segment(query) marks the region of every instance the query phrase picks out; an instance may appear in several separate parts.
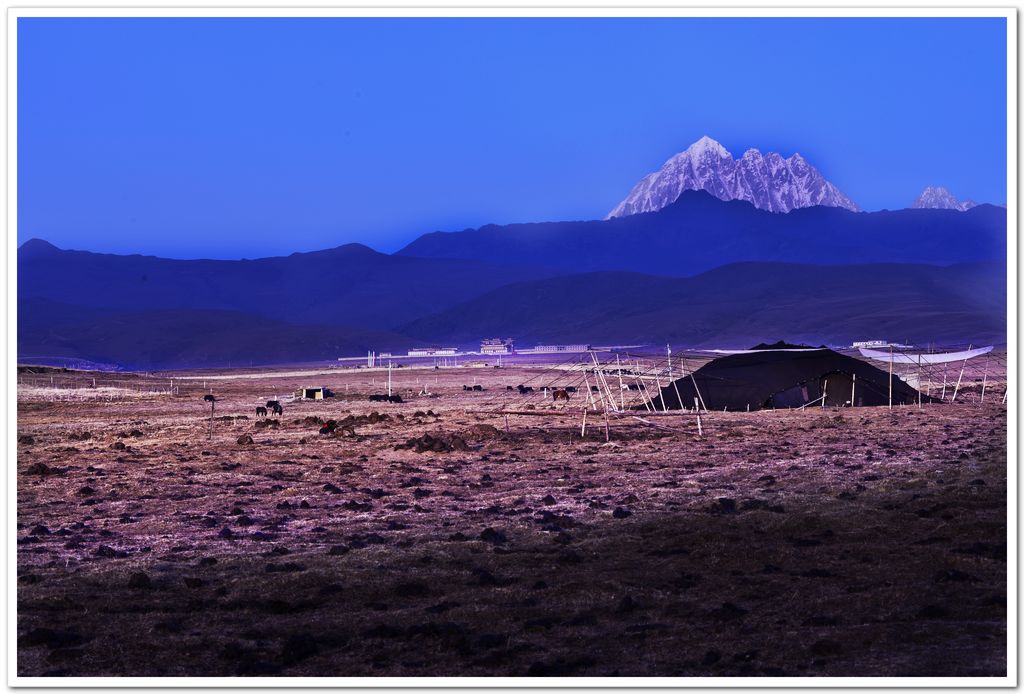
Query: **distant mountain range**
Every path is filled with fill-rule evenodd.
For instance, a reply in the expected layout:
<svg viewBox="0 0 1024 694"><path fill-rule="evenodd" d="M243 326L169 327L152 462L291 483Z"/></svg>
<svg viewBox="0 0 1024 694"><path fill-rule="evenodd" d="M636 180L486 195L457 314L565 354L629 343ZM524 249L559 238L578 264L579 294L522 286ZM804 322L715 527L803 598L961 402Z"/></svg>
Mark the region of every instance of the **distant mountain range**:
<svg viewBox="0 0 1024 694"><path fill-rule="evenodd" d="M479 339L499 335L530 341L641 342L687 346L733 347L780 339L818 344L880 337L921 342L1006 341L1006 209L998 206L965 204L941 189L928 189L913 209L863 213L801 158L748 152L737 162L718 144L705 138L680 155L611 219L510 225L425 234L391 256L355 243L317 252L253 260L181 260L63 250L36 238L18 249L18 356L33 363L114 364L123 368L152 369L315 361L432 343L476 344Z"/></svg>
<svg viewBox="0 0 1024 694"><path fill-rule="evenodd" d="M610 212L607 218L621 217L639 213L657 211L675 202L682 192L690 190L706 192L721 200L743 200L762 210L784 213L797 209L815 206L839 207L854 211L861 209L798 153L786 158L775 152L763 154L757 149L748 149L738 161L721 144L709 137L704 136L666 162L659 171L650 174L639 181L626 198Z"/></svg>
<svg viewBox="0 0 1024 694"><path fill-rule="evenodd" d="M356 243L322 251L251 260L177 260L138 255L125 256L58 249L45 241L31 240L22 245L18 254L18 299L39 298L62 304L88 306L118 312L188 309L240 312L288 323L350 326L375 330L384 329L445 308L511 282L550 276L558 272L536 267L512 267L473 260L410 257L380 253Z"/></svg>
<svg viewBox="0 0 1024 694"><path fill-rule="evenodd" d="M871 263L890 262L946 264L962 262L1006 261L1006 212L1003 208L982 204L966 212L924 209L854 213L846 209L818 206L776 215L741 201L722 201L702 191L684 191L677 200L658 211L608 220L484 226L473 231L427 233L398 252L402 256L452 258L508 264L523 268L540 267L559 268L562 273L618 270L677 276L691 275L737 261L773 261L807 263Z"/></svg>
<svg viewBox="0 0 1024 694"><path fill-rule="evenodd" d="M969 199L959 200L943 187L934 187L928 186L922 193L911 205L912 209L942 209L962 211L966 211L977 206L977 203Z"/></svg>

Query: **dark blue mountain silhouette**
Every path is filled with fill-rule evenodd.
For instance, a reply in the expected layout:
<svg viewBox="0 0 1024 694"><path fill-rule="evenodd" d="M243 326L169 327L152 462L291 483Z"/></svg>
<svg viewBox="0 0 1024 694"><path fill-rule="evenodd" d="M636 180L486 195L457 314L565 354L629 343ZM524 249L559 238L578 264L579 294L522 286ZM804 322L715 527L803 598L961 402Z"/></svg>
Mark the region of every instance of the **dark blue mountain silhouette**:
<svg viewBox="0 0 1024 694"><path fill-rule="evenodd" d="M744 349L756 341L784 339L790 342L846 344L859 339L909 340L916 343L1006 342L1006 296L1005 269L999 264L965 264L946 267L900 264L822 266L774 263L736 263L686 279L617 272L585 273L506 286L401 328L404 333L423 340L444 340L470 344L481 335L514 335L522 342L635 342Z"/></svg>
<svg viewBox="0 0 1024 694"><path fill-rule="evenodd" d="M916 209L864 213L829 207L812 207L781 214L762 211L743 201L721 201L702 191L685 191L676 202L659 211L603 221L560 222L485 226L475 230L427 233L398 252L403 256L468 259L526 267L555 267L567 272L628 271L683 277L738 261L775 261L809 263L864 263L897 262L943 264L966 262L1006 261L1006 209L984 204L967 211Z"/></svg>
<svg viewBox="0 0 1024 694"><path fill-rule="evenodd" d="M1005 340L1006 209L983 204L966 212L928 209L867 213L820 207L775 214L691 191L661 211L605 221L527 224L425 235L393 256L354 243L323 251L254 260L177 260L62 250L40 239L27 242L18 250L18 353L23 357L56 356L145 368L305 361L361 353L368 349L398 350L423 341L475 343L479 338L502 334L530 340L669 342L682 346L740 346L774 338L818 343L877 337L926 341Z"/></svg>
<svg viewBox="0 0 1024 694"><path fill-rule="evenodd" d="M59 249L44 241L35 239L22 244L18 254L18 299L46 299L58 303L105 308L121 312L163 309L206 309L242 312L291 323L332 324L378 329L397 325L444 308L510 282L549 276L555 273L535 268L516 268L467 260L427 259L386 255L355 243L327 250L254 260L178 260L139 255L116 255Z"/></svg>

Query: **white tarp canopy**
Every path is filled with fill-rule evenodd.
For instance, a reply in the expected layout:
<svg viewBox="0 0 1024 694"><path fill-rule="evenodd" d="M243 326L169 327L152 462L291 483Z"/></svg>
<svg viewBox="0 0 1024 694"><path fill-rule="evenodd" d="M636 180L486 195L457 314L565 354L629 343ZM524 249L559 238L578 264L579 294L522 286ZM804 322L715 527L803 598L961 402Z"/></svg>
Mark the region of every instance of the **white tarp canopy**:
<svg viewBox="0 0 1024 694"><path fill-rule="evenodd" d="M928 365L962 361L986 354L993 350L993 346L987 346L978 348L956 352L910 354L893 352L893 353L860 348L860 353L864 357L880 361L902 364Z"/></svg>

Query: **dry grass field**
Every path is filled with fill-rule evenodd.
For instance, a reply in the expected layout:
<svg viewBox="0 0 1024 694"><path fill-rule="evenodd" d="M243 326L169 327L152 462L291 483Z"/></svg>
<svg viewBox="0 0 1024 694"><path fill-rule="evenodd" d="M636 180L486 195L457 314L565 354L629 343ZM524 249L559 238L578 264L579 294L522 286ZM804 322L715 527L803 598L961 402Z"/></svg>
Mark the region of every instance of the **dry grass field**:
<svg viewBox="0 0 1024 694"><path fill-rule="evenodd" d="M629 418L590 428L581 439L578 396L557 416L510 416L483 413L507 396L506 386L531 379L530 368L454 369L396 372L401 404L367 402L386 377L353 369L322 376L242 371L176 381L176 392L159 392L161 380L125 375L122 386L90 388L91 374L61 375L53 388L37 380L20 386L18 409L18 671L19 675L270 676L443 675L582 676L994 676L1006 673L1007 495L1006 409L992 375L984 404L974 377L955 405L708 414L700 437L692 416L660 418L658 429ZM338 395L323 401L288 402L294 387L323 384ZM276 394L284 401L279 425L266 425L253 409ZM346 419L335 436L320 435L314 419ZM218 400L211 429L203 394L212 386ZM445 443L405 447L426 433ZM535 413L554 407L537 395Z"/></svg>

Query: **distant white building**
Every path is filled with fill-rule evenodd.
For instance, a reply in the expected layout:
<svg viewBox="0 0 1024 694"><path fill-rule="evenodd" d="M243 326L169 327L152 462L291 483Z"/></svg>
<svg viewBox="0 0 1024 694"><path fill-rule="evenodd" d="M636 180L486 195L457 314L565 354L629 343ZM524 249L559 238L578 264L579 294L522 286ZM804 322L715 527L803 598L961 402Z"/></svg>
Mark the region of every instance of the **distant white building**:
<svg viewBox="0 0 1024 694"><path fill-rule="evenodd" d="M580 353L590 351L591 346L587 344L568 344L564 345L540 345L530 348L517 351L522 354L559 353Z"/></svg>
<svg viewBox="0 0 1024 694"><path fill-rule="evenodd" d="M914 345L902 344L902 343L880 340L873 340L869 341L858 341L852 343L852 349L881 349L891 347L897 350L902 350L915 349Z"/></svg>
<svg viewBox="0 0 1024 694"><path fill-rule="evenodd" d="M409 349L407 356L412 357L453 356L457 354L457 349L453 347L430 347L426 348Z"/></svg>
<svg viewBox="0 0 1024 694"><path fill-rule="evenodd" d="M514 341L510 338L490 338L482 341L480 348L481 354L508 354L514 352Z"/></svg>

